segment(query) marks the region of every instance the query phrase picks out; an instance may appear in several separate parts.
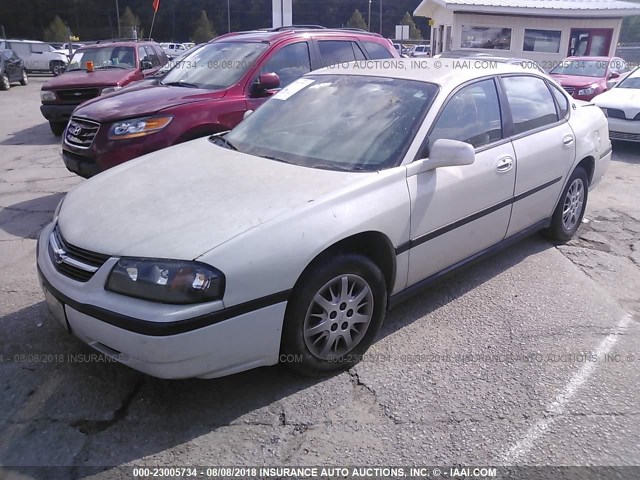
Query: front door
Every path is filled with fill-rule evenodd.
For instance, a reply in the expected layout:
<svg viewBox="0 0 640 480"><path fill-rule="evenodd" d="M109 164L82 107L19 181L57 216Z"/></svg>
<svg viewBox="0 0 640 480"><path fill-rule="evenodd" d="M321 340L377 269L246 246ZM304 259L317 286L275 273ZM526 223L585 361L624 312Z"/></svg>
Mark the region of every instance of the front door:
<svg viewBox="0 0 640 480"><path fill-rule="evenodd" d="M411 199L411 233L408 286L414 284L501 241L505 236L509 222L516 173L514 149L510 141L503 137L500 106L494 79L490 78L472 83L463 87L450 98L441 111L429 135L428 146L443 138L467 142L476 148L475 163L467 166L439 168L431 171L413 174L409 164L407 181Z"/></svg>

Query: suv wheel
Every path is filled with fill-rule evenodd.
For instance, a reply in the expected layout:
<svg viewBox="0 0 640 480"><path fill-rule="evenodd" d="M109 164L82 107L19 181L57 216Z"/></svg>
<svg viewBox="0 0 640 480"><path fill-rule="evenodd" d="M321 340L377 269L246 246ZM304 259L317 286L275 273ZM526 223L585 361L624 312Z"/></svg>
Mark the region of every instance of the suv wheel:
<svg viewBox="0 0 640 480"><path fill-rule="evenodd" d="M50 128L52 133L56 136L61 136L63 133L66 127L66 123L60 122L49 122Z"/></svg>
<svg viewBox="0 0 640 480"><path fill-rule="evenodd" d="M24 86L28 85L29 81L26 71L23 68L22 77L20 81L21 85Z"/></svg>
<svg viewBox="0 0 640 480"><path fill-rule="evenodd" d="M8 76L6 72L0 76L0 90L9 90L10 88L10 81Z"/></svg>
<svg viewBox="0 0 640 480"><path fill-rule="evenodd" d="M58 61L51 61L50 64L50 70L53 75L54 76L58 76L62 73L64 72L65 66L64 62Z"/></svg>
<svg viewBox="0 0 640 480"><path fill-rule="evenodd" d="M287 360L288 366L306 375L322 375L349 368L358 362L374 340L382 324L386 310L387 296L384 276L378 267L367 257L354 254L341 254L318 265L305 273L294 290L287 306L283 331L282 352Z"/></svg>

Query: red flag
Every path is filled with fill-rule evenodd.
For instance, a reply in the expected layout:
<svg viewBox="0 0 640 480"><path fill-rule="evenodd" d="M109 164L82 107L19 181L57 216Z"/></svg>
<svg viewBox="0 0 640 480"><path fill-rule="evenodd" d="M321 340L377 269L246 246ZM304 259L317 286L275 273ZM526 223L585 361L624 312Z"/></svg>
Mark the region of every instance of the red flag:
<svg viewBox="0 0 640 480"><path fill-rule="evenodd" d="M160 0L153 0L153 9L156 14L159 8Z"/></svg>

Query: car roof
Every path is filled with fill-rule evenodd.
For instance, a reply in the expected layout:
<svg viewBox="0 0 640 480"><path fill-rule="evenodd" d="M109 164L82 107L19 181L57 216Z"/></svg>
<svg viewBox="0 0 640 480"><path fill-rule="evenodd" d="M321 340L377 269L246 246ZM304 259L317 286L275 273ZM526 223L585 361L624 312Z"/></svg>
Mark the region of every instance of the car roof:
<svg viewBox="0 0 640 480"><path fill-rule="evenodd" d="M92 44L86 44L81 47L82 50L89 49L89 48L108 47L120 46L131 47L141 46L145 45L156 44L156 42L150 41L139 41L132 40L128 41L102 41L98 43Z"/></svg>
<svg viewBox="0 0 640 480"><path fill-rule="evenodd" d="M362 62L352 62L347 65L331 66L312 72L308 75L318 74L323 75L340 74L366 76L373 76L422 81L437 84L442 86L449 85L458 85L464 82L489 75L517 73L529 75L533 74L543 76L536 70L527 69L517 64L497 62L490 67L470 65L462 68L445 60L428 58L416 63L415 59L393 58L381 60L366 60L366 70L362 66Z"/></svg>
<svg viewBox="0 0 640 480"><path fill-rule="evenodd" d="M48 42L46 42L35 40L15 39L4 39L1 41L10 42L15 42L34 43L44 44Z"/></svg>
<svg viewBox="0 0 640 480"><path fill-rule="evenodd" d="M616 56L572 56L564 59L564 61L586 61L590 60L597 61L608 61L611 59L616 58L620 58Z"/></svg>
<svg viewBox="0 0 640 480"><path fill-rule="evenodd" d="M290 26L268 29L262 29L238 32L234 32L220 36L210 41L233 40L237 40L251 42L267 42L271 43L283 39L302 35L307 36L342 36L347 35L359 37L384 38L380 34L358 29L342 28L344 29L331 29L318 26Z"/></svg>

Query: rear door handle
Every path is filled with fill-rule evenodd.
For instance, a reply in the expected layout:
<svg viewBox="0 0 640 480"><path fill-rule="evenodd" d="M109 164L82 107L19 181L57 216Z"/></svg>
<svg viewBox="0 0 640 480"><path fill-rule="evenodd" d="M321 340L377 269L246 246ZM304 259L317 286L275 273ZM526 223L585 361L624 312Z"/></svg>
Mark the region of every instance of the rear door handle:
<svg viewBox="0 0 640 480"><path fill-rule="evenodd" d="M511 156L505 156L498 160L496 167L496 170L500 173L504 173L509 171L513 168L514 160Z"/></svg>
<svg viewBox="0 0 640 480"><path fill-rule="evenodd" d="M568 147L572 146L574 142L574 138L573 135L566 135L563 140L563 145L564 147Z"/></svg>

